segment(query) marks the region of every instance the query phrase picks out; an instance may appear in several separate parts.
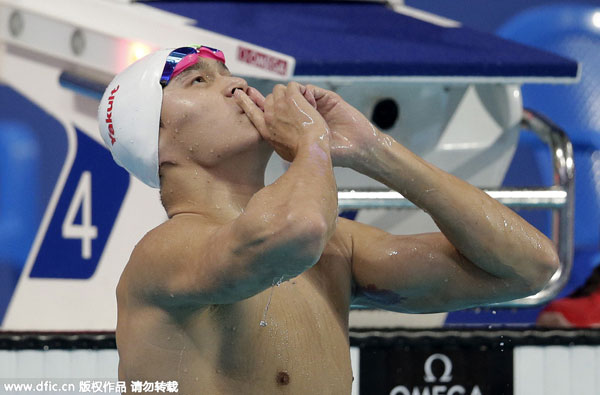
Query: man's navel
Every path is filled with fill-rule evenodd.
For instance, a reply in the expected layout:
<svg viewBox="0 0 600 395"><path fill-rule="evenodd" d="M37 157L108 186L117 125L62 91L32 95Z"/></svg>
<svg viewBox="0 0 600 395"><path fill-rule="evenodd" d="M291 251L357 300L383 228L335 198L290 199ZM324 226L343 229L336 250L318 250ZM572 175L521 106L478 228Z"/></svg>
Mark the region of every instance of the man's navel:
<svg viewBox="0 0 600 395"><path fill-rule="evenodd" d="M278 373L276 378L277 384L282 385L288 385L290 381L289 373L282 371Z"/></svg>

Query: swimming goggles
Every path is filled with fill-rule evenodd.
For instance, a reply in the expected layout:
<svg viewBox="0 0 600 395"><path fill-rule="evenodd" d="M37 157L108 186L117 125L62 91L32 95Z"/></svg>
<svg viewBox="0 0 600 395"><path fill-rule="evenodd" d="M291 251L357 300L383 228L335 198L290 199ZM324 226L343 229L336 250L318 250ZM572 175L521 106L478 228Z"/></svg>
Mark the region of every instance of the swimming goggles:
<svg viewBox="0 0 600 395"><path fill-rule="evenodd" d="M164 88L168 84L170 80L176 77L177 75L190 66L196 64L199 57L213 59L221 62L225 65L225 58L223 52L217 49L205 46L201 46L197 47L181 47L174 50L168 55L162 74L160 81L160 83Z"/></svg>

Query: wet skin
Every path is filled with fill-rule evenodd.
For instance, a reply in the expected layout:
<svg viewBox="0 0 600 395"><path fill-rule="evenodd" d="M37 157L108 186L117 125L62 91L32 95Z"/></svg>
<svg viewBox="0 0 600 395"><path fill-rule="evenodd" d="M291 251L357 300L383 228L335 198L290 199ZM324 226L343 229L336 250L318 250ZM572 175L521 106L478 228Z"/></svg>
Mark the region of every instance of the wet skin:
<svg viewBox="0 0 600 395"><path fill-rule="evenodd" d="M233 98L233 90L242 89L257 103L257 95L243 80L233 77L219 63L202 61L198 66L180 74L164 91L160 148L162 197L170 219L144 237L137 246L121 277L117 291L118 312L117 339L120 360L119 375L121 380L179 381L179 394L270 394L274 393L303 394L313 391L323 394L346 394L350 392L352 377L349 358L348 317L351 293L348 236L330 235L318 263L298 276L275 287L282 274L256 282L259 292L234 292L234 302L199 303L196 297L200 292L191 285L170 285L185 283L176 273L183 273L183 277L193 276L193 267L218 267L222 258L213 256L219 249L227 250L227 242L214 242L213 236L240 217L251 216L250 198L263 188L264 169L273 149L262 137ZM262 223L276 223L281 214L267 210L275 203L261 200L262 213L253 220L252 232L260 232ZM288 252L268 265L289 268L294 248L290 244ZM198 283L208 278L202 290L221 281L208 274L200 277ZM290 189L285 194L302 198L302 192ZM334 205L330 203L331 220L335 220ZM334 187L329 187L329 195L335 196ZM230 277L246 270L235 270Z"/></svg>
<svg viewBox="0 0 600 395"><path fill-rule="evenodd" d="M265 99L215 61L203 61L198 67L176 77L164 90L159 149L161 168L161 197L170 219L146 235L135 248L118 284L117 344L120 358L119 375L121 380L178 381L181 394L211 394L349 394L352 381L348 342L348 314L351 303L396 311L416 313L448 311L527 296L542 288L559 265L553 243L519 217L478 189L424 161L391 138L375 129L366 118L331 91L291 83L286 87L280 85ZM337 217L337 191L332 166L345 166L382 182L428 212L442 232L417 235L393 235L379 229ZM273 150L292 164L274 184L264 187L264 169Z"/></svg>
<svg viewBox="0 0 600 395"><path fill-rule="evenodd" d="M136 298L127 286L129 276L135 276L135 266L130 266L124 273L118 290L119 312L117 335L120 363L119 377L123 380L178 380L181 394L350 394L353 379L350 365L348 331L348 316L351 294L348 238L343 236L343 224L331 239L318 263L300 276L269 288L254 296L233 304L209 306L197 309L192 306L175 310ZM264 318L267 326L259 325Z"/></svg>

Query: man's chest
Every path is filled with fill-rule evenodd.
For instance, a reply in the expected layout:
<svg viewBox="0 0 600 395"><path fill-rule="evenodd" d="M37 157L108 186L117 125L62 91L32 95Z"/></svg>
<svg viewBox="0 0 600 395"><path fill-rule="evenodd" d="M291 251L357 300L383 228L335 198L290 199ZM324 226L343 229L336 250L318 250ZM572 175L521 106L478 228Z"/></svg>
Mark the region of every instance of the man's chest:
<svg viewBox="0 0 600 395"><path fill-rule="evenodd" d="M310 274L274 285L260 294L234 306L220 306L212 312L214 318L219 324L213 327L216 331L212 337L209 355L219 356L215 362L216 368L231 378L242 380L251 377L269 380L279 376L284 377L288 375L295 384L303 380L308 380L327 377L334 371L337 378L345 382L351 380L347 323L348 319L348 305L346 301L339 300L341 292L323 289L324 284L311 277Z"/></svg>

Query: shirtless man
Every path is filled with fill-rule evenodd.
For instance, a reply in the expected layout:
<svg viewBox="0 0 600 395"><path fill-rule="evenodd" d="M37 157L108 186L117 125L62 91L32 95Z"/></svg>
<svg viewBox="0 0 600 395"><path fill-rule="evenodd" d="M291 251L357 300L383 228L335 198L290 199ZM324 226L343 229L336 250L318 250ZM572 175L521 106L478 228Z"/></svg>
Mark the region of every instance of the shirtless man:
<svg viewBox="0 0 600 395"><path fill-rule="evenodd" d="M348 329L349 308L353 304L409 313L441 312L524 297L540 290L559 266L554 244L523 219L476 188L424 161L375 127L337 94L314 86L278 85L266 99L226 69L220 50L185 48L167 58L169 51L160 51L136 63L110 84L99 108L102 133L116 160L149 185L159 186L169 220L148 233L136 246L117 287L118 313L117 336L120 380L178 381L180 394L350 394L353 377L350 363ZM337 217L337 194L333 166L346 166L386 184L430 214L442 232L402 236ZM140 134L159 147L153 165L139 165L148 155L145 149L132 159L139 143L126 127L134 128L150 116L154 125ZM264 187L264 171L272 150L292 164L274 184ZM149 103L158 100L159 121ZM122 153L118 146L130 143L129 152Z"/></svg>

